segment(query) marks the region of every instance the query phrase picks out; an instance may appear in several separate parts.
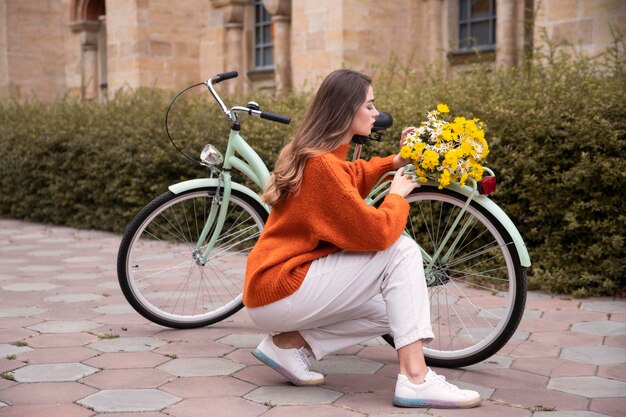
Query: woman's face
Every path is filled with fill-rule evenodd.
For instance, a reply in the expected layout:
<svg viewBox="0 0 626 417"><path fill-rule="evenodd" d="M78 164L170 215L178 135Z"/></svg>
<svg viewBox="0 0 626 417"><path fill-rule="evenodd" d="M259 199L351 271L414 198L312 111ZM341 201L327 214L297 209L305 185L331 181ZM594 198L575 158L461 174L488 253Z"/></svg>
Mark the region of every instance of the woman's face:
<svg viewBox="0 0 626 417"><path fill-rule="evenodd" d="M365 100L354 115L350 129L346 139L346 143L348 144L354 134L366 136L370 134L376 117L379 113L374 106L374 93L371 84L368 88Z"/></svg>

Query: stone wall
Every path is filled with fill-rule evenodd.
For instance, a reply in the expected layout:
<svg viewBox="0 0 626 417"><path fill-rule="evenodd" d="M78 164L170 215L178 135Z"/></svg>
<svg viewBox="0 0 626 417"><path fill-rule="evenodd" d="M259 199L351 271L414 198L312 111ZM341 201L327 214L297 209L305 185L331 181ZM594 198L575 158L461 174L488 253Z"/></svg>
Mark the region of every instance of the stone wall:
<svg viewBox="0 0 626 417"><path fill-rule="evenodd" d="M23 98L35 95L46 101L50 101L65 94L65 51L63 46L68 36L68 16L66 12L67 1L55 0L31 0L27 1L5 0L0 3L0 92L2 96L12 95Z"/></svg>
<svg viewBox="0 0 626 417"><path fill-rule="evenodd" d="M525 44L532 42L536 47L544 44L543 33L556 42L574 44L577 51L592 55L602 52L612 41L609 25L626 29L626 0L497 0L497 50L476 60L472 54L455 54L457 0L263 0L274 25L274 71L253 71L253 5L247 0L0 0L0 97L36 95L45 101L51 101L69 92L87 98L102 98L105 82L110 93L125 88L150 87L177 90L223 71L238 70L242 76L223 87L231 90L267 89L281 93L291 88L314 89L324 75L336 68L345 67L372 73L392 60L419 73L427 66L450 72L468 67L467 61L473 59L477 65L517 66L523 61ZM527 29L525 25L532 9L536 9L536 28ZM106 14L102 20L98 16L106 3Z"/></svg>
<svg viewBox="0 0 626 417"><path fill-rule="evenodd" d="M301 88L315 87L320 78L333 69L347 67L357 70L371 72L375 69L387 65L392 57L402 65L419 64L426 42L419 36L420 26L420 8L422 1L404 0L385 2L374 0L304 0L292 3L292 38L291 42L293 78L294 85Z"/></svg>
<svg viewBox="0 0 626 417"><path fill-rule="evenodd" d="M626 0L541 0L537 11L534 35L534 46L546 45L545 35L552 41L560 45L570 44L577 51L590 56L594 56L604 51L612 42L611 25L624 31L626 27Z"/></svg>
<svg viewBox="0 0 626 417"><path fill-rule="evenodd" d="M201 0L170 1L166 0L108 0L107 5L107 54L109 62L108 78L110 89L116 90L126 85L133 87L139 86L172 89L198 81L199 72L203 9Z"/></svg>
<svg viewBox="0 0 626 417"><path fill-rule="evenodd" d="M10 93L10 81L8 57L7 30L6 2L0 2L0 98L8 96Z"/></svg>

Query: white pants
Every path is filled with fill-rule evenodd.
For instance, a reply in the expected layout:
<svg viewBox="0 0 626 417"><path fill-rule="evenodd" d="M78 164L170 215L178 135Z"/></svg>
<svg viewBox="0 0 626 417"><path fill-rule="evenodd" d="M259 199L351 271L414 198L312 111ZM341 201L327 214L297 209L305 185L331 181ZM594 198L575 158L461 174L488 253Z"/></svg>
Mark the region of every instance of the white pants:
<svg viewBox="0 0 626 417"><path fill-rule="evenodd" d="M260 329L273 333L298 331L310 346L314 355L318 360L331 353L387 333L393 333L396 350L421 339L426 343L434 338L430 318L430 308L421 255L418 247L412 239L402 236L388 249L378 252L355 252L341 251L316 260L312 264L300 288L290 296L264 306L247 309L252 320Z"/></svg>

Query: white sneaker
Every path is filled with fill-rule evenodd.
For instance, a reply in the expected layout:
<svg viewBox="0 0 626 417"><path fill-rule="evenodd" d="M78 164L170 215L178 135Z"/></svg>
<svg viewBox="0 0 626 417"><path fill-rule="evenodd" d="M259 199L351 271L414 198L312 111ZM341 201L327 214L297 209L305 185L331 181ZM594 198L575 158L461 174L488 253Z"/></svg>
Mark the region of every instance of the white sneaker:
<svg viewBox="0 0 626 417"><path fill-rule="evenodd" d="M258 359L275 370L286 378L295 385L301 386L304 385L320 385L325 383L324 375L309 370L310 363L304 348L296 349L283 349L278 347L274 344L271 336L267 336L252 353Z"/></svg>
<svg viewBox="0 0 626 417"><path fill-rule="evenodd" d="M447 382L444 376L437 375L435 372L429 369L423 384L413 384L405 375L399 374L395 390L394 402L395 406L406 407L451 408L469 408L479 405L481 401L481 397L477 392L470 390L463 390L454 385Z"/></svg>

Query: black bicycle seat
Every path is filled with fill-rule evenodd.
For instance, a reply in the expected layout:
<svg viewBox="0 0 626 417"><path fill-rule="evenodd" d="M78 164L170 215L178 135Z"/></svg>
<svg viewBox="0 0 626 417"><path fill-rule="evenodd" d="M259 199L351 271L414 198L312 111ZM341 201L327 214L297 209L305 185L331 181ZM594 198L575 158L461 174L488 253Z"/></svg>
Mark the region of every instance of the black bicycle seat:
<svg viewBox="0 0 626 417"><path fill-rule="evenodd" d="M390 128L393 124L393 117L388 113L384 112L380 112L376 119L374 123L374 127L372 128L372 132L376 132L384 130Z"/></svg>
<svg viewBox="0 0 626 417"><path fill-rule="evenodd" d="M393 120L392 116L388 113L384 112L380 112L375 121L370 136L354 135L351 142L363 145L371 140L380 141L382 140L382 135L383 131L387 129L393 125Z"/></svg>

